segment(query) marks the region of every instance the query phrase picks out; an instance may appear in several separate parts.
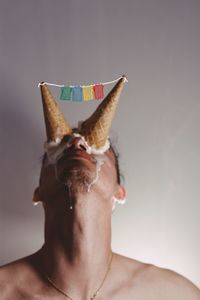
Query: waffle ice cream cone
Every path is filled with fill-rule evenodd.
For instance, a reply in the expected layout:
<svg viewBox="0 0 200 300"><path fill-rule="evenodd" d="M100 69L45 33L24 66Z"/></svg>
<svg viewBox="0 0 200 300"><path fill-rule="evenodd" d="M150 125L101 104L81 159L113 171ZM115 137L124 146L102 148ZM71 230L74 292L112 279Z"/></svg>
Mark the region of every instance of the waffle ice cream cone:
<svg viewBox="0 0 200 300"><path fill-rule="evenodd" d="M43 83L41 83L40 88L41 88L41 92L45 122L46 128L47 140L48 142L52 141L56 142L61 140L65 134L70 134L72 131L69 125L65 119L59 108L57 103L50 91L47 85Z"/></svg>
<svg viewBox="0 0 200 300"><path fill-rule="evenodd" d="M95 112L91 115L91 117L84 121L81 125L80 134L83 135L88 144L98 149L104 146L108 138L109 132L115 112L116 110L120 95L122 91L125 81L127 81L125 76L122 76L117 83L106 97L97 108Z"/></svg>

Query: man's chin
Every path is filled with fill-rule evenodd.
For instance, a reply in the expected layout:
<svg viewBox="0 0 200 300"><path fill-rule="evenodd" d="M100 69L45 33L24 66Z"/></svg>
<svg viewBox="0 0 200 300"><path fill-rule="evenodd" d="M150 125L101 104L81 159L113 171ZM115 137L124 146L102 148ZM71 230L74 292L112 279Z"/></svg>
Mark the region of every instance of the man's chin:
<svg viewBox="0 0 200 300"><path fill-rule="evenodd" d="M71 191L72 192L77 194L78 193L84 193L88 192L89 187L95 175L94 172L91 171L86 168L73 168L69 170L68 171L66 178L65 176L65 181L66 185Z"/></svg>
<svg viewBox="0 0 200 300"><path fill-rule="evenodd" d="M65 159L62 163L62 167L58 165L57 168L59 181L69 187L71 191L75 192L79 192L83 193L88 192L88 189L91 183L94 179L96 172L96 163L93 162L87 159L80 157L74 157L69 160Z"/></svg>

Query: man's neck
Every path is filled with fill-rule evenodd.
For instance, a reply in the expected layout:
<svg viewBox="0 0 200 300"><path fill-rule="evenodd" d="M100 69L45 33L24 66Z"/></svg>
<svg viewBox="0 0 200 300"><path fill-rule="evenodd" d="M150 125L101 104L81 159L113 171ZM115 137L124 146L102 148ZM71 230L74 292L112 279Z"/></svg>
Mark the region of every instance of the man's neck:
<svg viewBox="0 0 200 300"><path fill-rule="evenodd" d="M47 217L45 228L46 241L41 251L42 260L44 263L44 272L55 281L59 286L65 290L73 293L73 288L84 294L94 293L103 278L108 267L111 256L111 219L108 212L98 211L95 204L94 206L84 201L94 201L94 199L83 199L76 205L74 205L73 210L66 210L66 218L50 224Z"/></svg>

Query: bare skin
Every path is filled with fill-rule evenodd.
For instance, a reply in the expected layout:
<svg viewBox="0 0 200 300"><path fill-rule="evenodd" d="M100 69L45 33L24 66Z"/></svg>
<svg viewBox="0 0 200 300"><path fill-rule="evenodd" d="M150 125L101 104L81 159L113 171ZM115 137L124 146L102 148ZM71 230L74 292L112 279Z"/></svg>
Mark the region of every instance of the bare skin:
<svg viewBox="0 0 200 300"><path fill-rule="evenodd" d="M87 186L95 178L96 165L95 160L85 156L85 150L80 147L76 138L73 145L57 163L57 176L56 178L54 165L44 166L41 171L40 186L35 190L34 201L42 201L45 212L45 242L42 248L35 254L4 266L0 270L0 300L15 300L50 299L63 300L68 299L47 281L46 276L50 277L57 286L64 291L74 300L89 300L101 284L108 267L112 252L111 245L111 220L114 197L120 200L125 196L124 188L117 183L114 154L110 149L105 153L104 162L101 168L98 181L87 192ZM96 299L101 300L111 299L116 300L120 299L127 300L200 300L200 291L189 281L177 273L148 264L144 263L113 253L111 268L101 289ZM73 209L69 209L72 203Z"/></svg>

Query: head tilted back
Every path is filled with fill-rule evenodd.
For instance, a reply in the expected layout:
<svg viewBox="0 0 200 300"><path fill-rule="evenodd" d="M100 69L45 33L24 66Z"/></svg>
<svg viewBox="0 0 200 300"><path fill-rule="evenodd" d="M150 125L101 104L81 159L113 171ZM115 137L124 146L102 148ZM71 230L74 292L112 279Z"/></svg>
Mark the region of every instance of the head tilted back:
<svg viewBox="0 0 200 300"><path fill-rule="evenodd" d="M79 132L85 139L89 146L93 147L98 149L104 146L108 138L109 132L112 122L117 106L119 98L126 80L125 76L122 76L110 92L106 97L100 104L92 115L86 120L82 123ZM48 142L52 141L56 142L62 140L63 137L72 133L72 129L71 128L60 111L58 105L46 84L41 84L41 90L43 106L47 137Z"/></svg>

